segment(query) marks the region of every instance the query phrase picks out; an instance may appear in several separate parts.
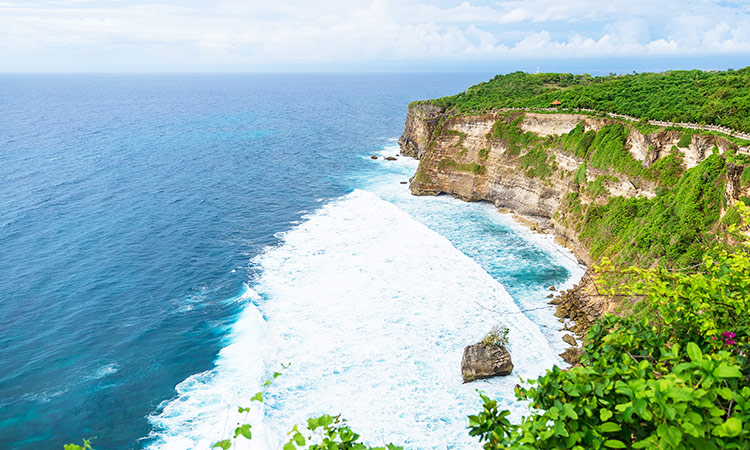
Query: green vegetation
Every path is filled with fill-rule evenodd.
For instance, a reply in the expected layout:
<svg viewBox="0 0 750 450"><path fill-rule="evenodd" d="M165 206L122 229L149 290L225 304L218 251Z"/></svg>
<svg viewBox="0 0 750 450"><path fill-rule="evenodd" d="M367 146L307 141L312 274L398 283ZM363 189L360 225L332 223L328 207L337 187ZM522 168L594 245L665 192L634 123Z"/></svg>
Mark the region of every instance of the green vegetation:
<svg viewBox="0 0 750 450"><path fill-rule="evenodd" d="M428 184L432 183L432 181L428 174L423 171L419 170L418 170L415 175L415 180L421 183L425 183Z"/></svg>
<svg viewBox="0 0 750 450"><path fill-rule="evenodd" d="M646 170L644 174L645 178L659 181L660 184L665 187L672 187L677 183L684 171L683 158L679 150L673 146L670 154L657 160L653 165Z"/></svg>
<svg viewBox="0 0 750 450"><path fill-rule="evenodd" d="M583 185L586 183L587 179L586 173L587 169L587 165L585 161L578 168L574 177L574 181L579 185Z"/></svg>
<svg viewBox="0 0 750 450"><path fill-rule="evenodd" d="M605 289L611 294L627 294L638 301L634 314L625 317L605 316L589 330L581 366L564 371L556 367L524 387L516 387L518 401L528 401L533 411L517 425L508 422L509 411L499 411L497 402L483 395L483 411L469 417L470 434L479 438L485 449L641 449L710 450L750 448L750 362L748 358L750 327L750 244L746 241L732 251L716 249L711 256L705 256L695 273L632 269L625 272L636 278L625 290ZM740 208L743 217L748 217L744 203ZM612 271L612 266L605 266L602 271Z"/></svg>
<svg viewBox="0 0 750 450"><path fill-rule="evenodd" d="M632 127L636 129L640 132L645 136L655 133L661 129L661 127L654 125L648 123L646 119L642 119L638 121L631 121L629 122Z"/></svg>
<svg viewBox="0 0 750 450"><path fill-rule="evenodd" d="M458 137L458 140L453 146L457 148L461 148L463 144L463 143L467 136L467 134L459 131L450 129L440 128L440 129L439 133L452 135ZM435 129L438 130L438 128Z"/></svg>
<svg viewBox="0 0 750 450"><path fill-rule="evenodd" d="M552 163L554 157L549 155L542 145L538 144L529 148L520 158L522 168L525 170L525 175L530 178L538 177L543 178L550 176L555 168Z"/></svg>
<svg viewBox="0 0 750 450"><path fill-rule="evenodd" d="M684 148L688 148L691 143L692 139L692 133L687 132L683 132L680 137L678 144L677 142L677 147Z"/></svg>
<svg viewBox="0 0 750 450"><path fill-rule="evenodd" d="M506 327L502 327L498 325L493 327L485 336L479 343L486 346L491 347L502 347L507 346L509 342L508 337L509 329Z"/></svg>
<svg viewBox="0 0 750 450"><path fill-rule="evenodd" d="M624 174L636 176L642 173L643 169L639 161L635 160L631 154L625 148L625 143L629 132L628 128L620 124L614 124L610 125L606 125L598 131L589 149L589 164L593 167L601 169L613 169Z"/></svg>
<svg viewBox="0 0 750 450"><path fill-rule="evenodd" d="M666 266L679 267L694 265L700 261L706 241L711 239L708 232L719 219L719 214L724 201L724 187L723 182L726 171L724 160L715 153L695 167L687 171L674 187L662 195L652 199L615 197L605 205L590 207L583 220L583 230L580 237L590 248L593 259L610 256L619 263L642 263L647 265L656 261Z"/></svg>
<svg viewBox="0 0 750 450"><path fill-rule="evenodd" d="M525 114L518 114L506 113L504 118L499 119L494 123L492 131L492 137L506 144L507 148L507 154L514 156L518 156L523 148L527 148L537 143L540 139L536 134L530 132L522 133L519 126L523 119Z"/></svg>
<svg viewBox="0 0 750 450"><path fill-rule="evenodd" d="M643 169L639 161L635 160L625 148L625 144L629 133L629 128L621 124L612 124L603 126L598 132L594 130L584 131L583 123L579 123L575 128L561 138L562 149L579 158L587 160L591 167L607 170L611 169L627 175L636 176L642 175ZM576 181L581 185L580 180L576 177Z"/></svg>
<svg viewBox="0 0 750 450"><path fill-rule="evenodd" d="M598 176L595 180L587 184L586 189L585 187L585 192L595 199L601 195L606 191L605 184L608 180L608 176Z"/></svg>
<svg viewBox="0 0 750 450"><path fill-rule="evenodd" d="M571 109L582 108L618 113L640 118L679 122L689 122L721 125L745 132L750 131L750 67L739 70L722 72L678 71L594 77L587 74L579 75L554 73L530 74L519 72L496 76L492 80L478 84L457 95L429 101L441 106L461 112L479 111L500 108L547 108L555 100L562 102L562 107Z"/></svg>
<svg viewBox="0 0 750 450"><path fill-rule="evenodd" d="M582 123L579 123L577 126L562 138L562 145L563 149L575 155L576 157L585 159L593 142L597 135L597 132L593 130L585 131Z"/></svg>
<svg viewBox="0 0 750 450"><path fill-rule="evenodd" d="M469 163L459 163L451 159L441 159L438 164L438 168L441 170L445 170L449 167L459 171L470 172L476 174L482 174L486 172L486 168L484 166L477 164L473 162Z"/></svg>

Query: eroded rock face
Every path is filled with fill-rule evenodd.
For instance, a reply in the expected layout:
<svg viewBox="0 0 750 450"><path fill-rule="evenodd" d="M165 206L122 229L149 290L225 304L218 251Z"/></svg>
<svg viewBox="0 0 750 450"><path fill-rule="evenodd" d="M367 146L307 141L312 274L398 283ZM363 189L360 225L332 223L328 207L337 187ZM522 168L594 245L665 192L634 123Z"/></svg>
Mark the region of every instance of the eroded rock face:
<svg viewBox="0 0 750 450"><path fill-rule="evenodd" d="M462 375L464 382L469 382L481 379L497 376L505 376L510 374L513 369L513 365L510 354L505 347L491 347L481 344L475 344L466 347L464 351L461 366Z"/></svg>
<svg viewBox="0 0 750 450"><path fill-rule="evenodd" d="M407 114L405 129L403 134L398 140L402 154L416 158L421 158L428 142L432 136L434 128L445 111L441 108L430 104L411 106Z"/></svg>

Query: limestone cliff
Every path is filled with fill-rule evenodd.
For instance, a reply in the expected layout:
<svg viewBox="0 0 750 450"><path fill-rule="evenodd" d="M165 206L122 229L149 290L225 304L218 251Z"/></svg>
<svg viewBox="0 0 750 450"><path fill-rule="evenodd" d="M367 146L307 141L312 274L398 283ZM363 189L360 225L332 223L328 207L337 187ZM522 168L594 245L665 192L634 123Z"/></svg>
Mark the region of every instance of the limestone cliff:
<svg viewBox="0 0 750 450"><path fill-rule="evenodd" d="M692 135L688 143L684 142L680 131L660 129L645 135L632 125L610 118L601 118L575 114L496 111L474 115L453 115L432 104L413 104L408 111L404 132L399 141L402 154L420 159L418 170L411 180L410 189L414 195L435 195L445 193L469 201L483 200L526 217L540 230L554 232L586 265L592 262L588 249L579 241L576 230L566 218L568 212L565 198L572 193L580 194L580 200L584 205L600 203L611 197L655 196L660 185L657 180L642 176L627 175L614 170L604 170L593 167L585 167L585 181L575 178L585 160L562 145L560 138L582 124L584 131L603 129L605 125L621 124L629 128L624 147L645 170L675 150L679 144L683 170L696 166L715 148L721 153L732 147L730 142L717 136ZM538 157L534 156L530 145L512 148L514 144L494 131L497 123L510 125L514 120L520 134L531 133L538 138L535 145L543 147L545 155ZM726 189L730 202L739 198L738 174L734 174L734 183ZM597 182L601 185L597 192L587 192L582 185Z"/></svg>

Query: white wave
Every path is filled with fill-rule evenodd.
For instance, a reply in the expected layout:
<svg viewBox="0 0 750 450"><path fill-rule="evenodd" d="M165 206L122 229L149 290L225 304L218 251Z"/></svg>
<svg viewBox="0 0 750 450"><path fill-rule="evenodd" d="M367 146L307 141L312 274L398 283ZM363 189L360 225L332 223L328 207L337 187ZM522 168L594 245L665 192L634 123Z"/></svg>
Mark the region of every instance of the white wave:
<svg viewBox="0 0 750 450"><path fill-rule="evenodd" d="M255 262L263 269L256 288L269 299L261 307L279 344L276 363L292 362L292 367L279 380L267 414L270 425L279 436L309 416L323 413L340 414L348 419L353 428L372 444L392 442L419 449L479 446L466 434L467 415L480 409L477 387L488 392L518 414L525 409L514 401L513 388L519 377L536 377L556 361L543 335L519 310L504 288L473 261L440 235L415 220L394 205L364 191L357 191L325 206L298 227L283 235L283 244L258 257ZM459 367L464 346L477 341L498 321L508 325L515 368L513 376L463 385Z"/></svg>
<svg viewBox="0 0 750 450"><path fill-rule="evenodd" d="M368 187L391 201L360 190L324 205L290 231L276 234L282 243L252 260L260 272L255 284L235 300L246 303L211 371L191 376L177 386L177 398L164 404L159 413L149 418L154 426L154 449L206 448L229 433L240 419L235 407L246 406L267 373L290 361L293 365L273 385L266 404L255 406L247 421L253 424L252 448L280 448L279 443L292 426L315 414L341 414L371 444L393 442L414 449L479 448L478 441L468 436L466 416L481 409L476 388L499 400L501 408L510 409L517 420L526 406L515 401L513 389L519 378L535 378L557 362L559 348L548 340L559 340L559 328L549 312L553 330L543 332L522 313L502 285L473 260L450 243L448 229L457 229L467 247L479 246L495 232L465 228L466 220L509 221L488 205L468 204L448 198L414 198L398 180L413 171L416 161L401 156L398 161L382 162L381 179ZM508 325L515 368L512 376L463 384L459 374L463 347L477 341L497 323ZM550 239L506 223L526 244L554 253L560 250ZM579 267L569 254L558 254L559 263L572 273L567 283L577 280ZM541 299L518 302L526 307ZM480 215L467 220L467 210Z"/></svg>
<svg viewBox="0 0 750 450"><path fill-rule="evenodd" d="M112 374L116 373L119 369L119 364L112 362L114 363L107 364L99 368L91 375L86 379L91 380L97 380L105 377Z"/></svg>
<svg viewBox="0 0 750 450"><path fill-rule="evenodd" d="M257 424L253 427L254 443L266 441L263 425L263 410L261 404L252 401L252 409L247 418L237 411L238 406L251 406L250 398L259 391L266 371L264 362L268 348L266 327L262 316L252 302L260 300L254 291L246 286L243 293L227 301L234 302L243 302L247 304L232 327L227 339L228 344L219 352L214 369L193 375L176 386L177 397L161 405L159 413L148 417L154 429L149 437L154 442L148 447L154 449L177 450L200 448L210 448L213 443L228 437L238 422ZM248 442L240 440L236 448L245 448Z"/></svg>

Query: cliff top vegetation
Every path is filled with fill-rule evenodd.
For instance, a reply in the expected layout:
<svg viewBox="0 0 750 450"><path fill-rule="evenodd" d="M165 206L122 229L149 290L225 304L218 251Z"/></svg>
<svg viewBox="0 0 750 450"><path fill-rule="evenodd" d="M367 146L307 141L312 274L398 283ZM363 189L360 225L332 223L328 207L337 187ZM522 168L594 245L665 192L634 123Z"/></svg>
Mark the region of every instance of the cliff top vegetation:
<svg viewBox="0 0 750 450"><path fill-rule="evenodd" d="M717 72L692 71L675 71L594 77L587 74L580 75L557 73L532 74L517 72L496 76L492 79L478 84L457 95L426 101L459 112L479 111L500 108L547 108L555 101L559 101L562 108L587 109L617 113L645 119L726 126L739 131L750 132L750 66L742 69Z"/></svg>

